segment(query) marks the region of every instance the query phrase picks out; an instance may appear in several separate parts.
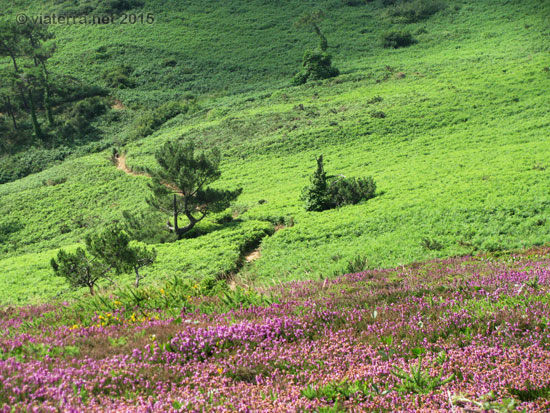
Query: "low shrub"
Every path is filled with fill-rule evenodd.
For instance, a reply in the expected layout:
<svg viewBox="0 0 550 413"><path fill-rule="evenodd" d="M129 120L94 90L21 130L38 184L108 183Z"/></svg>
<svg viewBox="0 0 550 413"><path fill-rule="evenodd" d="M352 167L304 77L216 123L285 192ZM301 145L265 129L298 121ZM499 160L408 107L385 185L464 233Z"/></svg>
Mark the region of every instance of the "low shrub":
<svg viewBox="0 0 550 413"><path fill-rule="evenodd" d="M11 235L23 229L23 225L18 222L14 221L10 221L12 222L2 223L0 225L0 243L2 243L6 242Z"/></svg>
<svg viewBox="0 0 550 413"><path fill-rule="evenodd" d="M97 134L95 128L90 124L94 119L106 112L108 106L105 98L94 96L79 101L75 104L63 115L63 119L60 125L57 129L57 135L62 138L62 143L73 143L77 140L81 140L90 141Z"/></svg>
<svg viewBox="0 0 550 413"><path fill-rule="evenodd" d="M21 178L31 174L39 172L62 161L72 152L65 146L50 150L46 149L33 147L14 155L0 157L0 184L10 182Z"/></svg>
<svg viewBox="0 0 550 413"><path fill-rule="evenodd" d="M440 1L434 0L422 0L404 1L394 2L393 6L388 9L387 15L395 21L406 23L415 23L429 18L446 7L446 4Z"/></svg>
<svg viewBox="0 0 550 413"><path fill-rule="evenodd" d="M356 204L362 201L375 197L376 185L372 177L356 178L347 178L343 176L328 176L324 170L323 158L321 155L317 160L317 169L311 178L311 184L303 189L301 198L305 203L305 209L308 211L322 211L338 207L349 204Z"/></svg>
<svg viewBox="0 0 550 413"><path fill-rule="evenodd" d="M146 112L136 120L129 133L129 137L131 140L141 138L148 136L154 132L167 121L178 115L188 113L191 109L194 103L188 102L171 101L160 106L155 110Z"/></svg>
<svg viewBox="0 0 550 413"><path fill-rule="evenodd" d="M82 16L91 14L98 15L116 15L129 10L141 7L143 6L143 2L139 0L81 0L73 1L56 1L59 5L55 11L57 15L64 16Z"/></svg>
<svg viewBox="0 0 550 413"><path fill-rule="evenodd" d="M302 70L295 75L293 79L293 85L300 85L312 80L320 80L335 77L339 75L339 70L332 66L332 60L331 56L325 52L308 50L304 54L302 62Z"/></svg>
<svg viewBox="0 0 550 413"><path fill-rule="evenodd" d="M356 204L364 200L372 199L375 195L376 185L372 177L367 177L363 178L339 178L331 182L329 186L330 198L335 207L339 207L348 204Z"/></svg>
<svg viewBox="0 0 550 413"><path fill-rule="evenodd" d="M425 237L425 238L422 239L421 244L422 247L427 250L439 251L443 249L445 247L438 240Z"/></svg>
<svg viewBox="0 0 550 413"><path fill-rule="evenodd" d="M105 70L102 75L102 79L105 81L107 86L111 88L125 89L135 87L135 82L130 77L132 73L132 69L126 65L122 65L109 69Z"/></svg>
<svg viewBox="0 0 550 413"><path fill-rule="evenodd" d="M393 48L397 49L398 48L410 46L417 43L417 41L410 32L406 31L393 31L385 33L382 37L382 43L384 48Z"/></svg>

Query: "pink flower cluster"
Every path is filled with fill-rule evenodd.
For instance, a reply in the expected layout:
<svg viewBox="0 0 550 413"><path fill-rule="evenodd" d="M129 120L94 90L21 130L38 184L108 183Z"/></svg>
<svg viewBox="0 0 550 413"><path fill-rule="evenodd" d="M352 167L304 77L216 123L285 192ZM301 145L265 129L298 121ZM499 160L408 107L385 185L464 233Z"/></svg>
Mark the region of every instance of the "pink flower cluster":
<svg viewBox="0 0 550 413"><path fill-rule="evenodd" d="M222 314L183 313L177 320L166 315L136 323L117 318L117 324L84 326L65 322L60 309L54 306L28 307L0 312L0 411L112 411L123 412L210 411L260 411L271 412L314 411L336 405L346 411L465 411L510 403L519 411L550 411L550 255L545 251L534 257L518 256L502 261L466 257L401 268L351 274L323 282L290 282L271 291L280 301L266 307L239 308ZM437 383L437 377L452 378L445 384L430 386L424 383L409 388L396 371L412 375L420 362L427 381ZM342 386L359 382L362 390L330 397L322 392L328 386ZM316 392L308 395L307 388Z"/></svg>

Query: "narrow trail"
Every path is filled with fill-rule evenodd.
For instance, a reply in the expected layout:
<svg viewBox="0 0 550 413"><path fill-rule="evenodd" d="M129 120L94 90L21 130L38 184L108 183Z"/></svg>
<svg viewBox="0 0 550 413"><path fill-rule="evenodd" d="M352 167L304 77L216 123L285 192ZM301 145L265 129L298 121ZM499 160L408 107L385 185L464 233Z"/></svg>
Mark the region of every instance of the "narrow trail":
<svg viewBox="0 0 550 413"><path fill-rule="evenodd" d="M150 176L144 172L136 172L131 170L128 166L126 162L126 157L124 153L119 153L115 158L115 164L117 169L122 171L128 175L133 176ZM250 263L255 261L261 257L260 247L259 247L245 254L243 258L246 263ZM283 225L277 225L274 230L276 232L286 227ZM173 189L168 185L165 184L168 188ZM237 218L236 214L233 218Z"/></svg>
<svg viewBox="0 0 550 413"><path fill-rule="evenodd" d="M260 258L261 254L259 249L260 248L256 249L245 256L245 261L249 263L250 262L252 262Z"/></svg>
<svg viewBox="0 0 550 413"><path fill-rule="evenodd" d="M132 171L127 165L126 162L126 158L125 154L118 154L115 159L115 162L117 169L122 171L129 175L134 176L149 176L145 173L141 173Z"/></svg>
<svg viewBox="0 0 550 413"><path fill-rule="evenodd" d="M261 257L261 250L260 252L261 247L259 247L244 255L244 260L248 263L255 261ZM280 224L275 226L274 231L275 232L285 228L285 225Z"/></svg>

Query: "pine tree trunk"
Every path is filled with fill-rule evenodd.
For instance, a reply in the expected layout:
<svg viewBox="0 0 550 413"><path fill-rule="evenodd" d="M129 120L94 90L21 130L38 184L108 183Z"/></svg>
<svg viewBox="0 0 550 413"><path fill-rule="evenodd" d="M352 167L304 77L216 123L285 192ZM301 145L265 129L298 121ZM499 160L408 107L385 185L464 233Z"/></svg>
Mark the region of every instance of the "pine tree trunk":
<svg viewBox="0 0 550 413"><path fill-rule="evenodd" d="M181 239L184 234L192 229L204 216L200 219L196 219L190 212L186 211L185 210L185 214L189 220L189 224L182 228L179 228L177 232L176 233L178 237L178 239Z"/></svg>
<svg viewBox="0 0 550 413"><path fill-rule="evenodd" d="M15 72L19 72L19 69L16 60L15 54L10 50L9 53L12 60Z"/></svg>
<svg viewBox="0 0 550 413"><path fill-rule="evenodd" d="M30 107L31 119L33 127L33 130L36 137L41 140L43 139L43 135L39 124L37 118L36 114L36 110L33 99L31 90L29 88L29 93L28 91L29 97Z"/></svg>
<svg viewBox="0 0 550 413"><path fill-rule="evenodd" d="M46 84L44 96L44 104L48 121L49 126L54 126L54 121L51 108L50 93L49 85L47 84Z"/></svg>
<svg viewBox="0 0 550 413"><path fill-rule="evenodd" d="M15 112L11 103L11 100L9 96L5 98L7 99L6 100L8 105L8 110L10 117L11 117L14 129L16 130L18 129L16 120L15 116Z"/></svg>
<svg viewBox="0 0 550 413"><path fill-rule="evenodd" d="M321 51L325 52L327 50L328 46L328 42L326 38L322 32L317 24L313 24L314 29L317 35L319 36L320 40L320 47Z"/></svg>
<svg viewBox="0 0 550 413"><path fill-rule="evenodd" d="M20 84L18 87L20 97L24 107L27 112L30 108L29 107L28 101L23 90L23 88Z"/></svg>
<svg viewBox="0 0 550 413"><path fill-rule="evenodd" d="M178 217L177 197L177 196L175 193L173 196L173 212L174 226L173 224L174 232L179 236Z"/></svg>
<svg viewBox="0 0 550 413"><path fill-rule="evenodd" d="M48 73L46 69L45 62L41 61L44 77L44 105L46 112L48 122L50 126L54 126L54 121L51 108L51 103L50 99L51 93L49 83Z"/></svg>

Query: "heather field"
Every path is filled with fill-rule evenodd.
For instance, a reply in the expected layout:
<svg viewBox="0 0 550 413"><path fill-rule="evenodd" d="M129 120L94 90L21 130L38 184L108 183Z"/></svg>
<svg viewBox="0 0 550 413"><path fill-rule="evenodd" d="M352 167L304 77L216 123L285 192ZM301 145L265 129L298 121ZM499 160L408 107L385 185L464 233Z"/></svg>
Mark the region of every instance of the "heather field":
<svg viewBox="0 0 550 413"><path fill-rule="evenodd" d="M229 292L218 283L182 284L176 281L159 290L144 290L139 298L125 293L72 304L33 306L4 310L1 315L0 368L2 411L281 411L366 411L547 411L550 407L550 305L550 249L541 249L518 255L456 258L384 270L372 270L325 280L292 282L259 293L240 287Z"/></svg>

